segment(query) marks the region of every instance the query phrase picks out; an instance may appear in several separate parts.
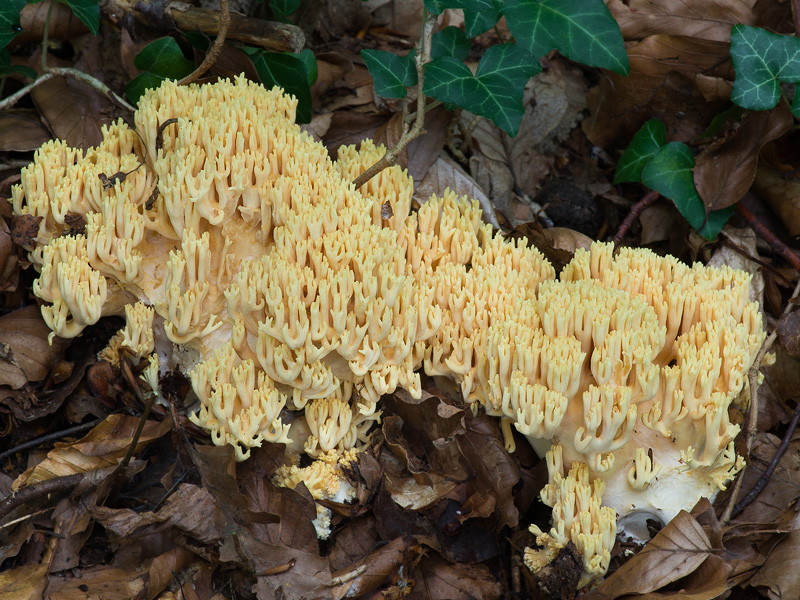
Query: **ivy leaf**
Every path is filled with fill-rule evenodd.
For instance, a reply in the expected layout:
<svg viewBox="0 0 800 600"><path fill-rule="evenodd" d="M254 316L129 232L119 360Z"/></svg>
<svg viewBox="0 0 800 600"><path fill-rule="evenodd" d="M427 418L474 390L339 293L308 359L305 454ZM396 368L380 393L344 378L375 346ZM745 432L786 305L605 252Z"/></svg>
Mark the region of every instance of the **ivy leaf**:
<svg viewBox="0 0 800 600"><path fill-rule="evenodd" d="M800 39L794 36L774 34L763 29L741 25L734 25L731 36L731 47L730 52L735 74L731 98L733 102L744 108L752 110L767 110L777 105L781 94L780 82L800 84ZM800 118L797 88L791 111Z"/></svg>
<svg viewBox="0 0 800 600"><path fill-rule="evenodd" d="M644 169L647 164L659 151L666 142L666 131L664 123L658 119L651 119L645 123L635 135L618 162L613 183L634 182L641 182Z"/></svg>
<svg viewBox="0 0 800 600"><path fill-rule="evenodd" d="M619 26L602 0L541 0L508 0L503 10L509 28L518 43L539 58L555 48L570 59L587 65L605 68L622 75L627 75L629 71L628 60Z"/></svg>
<svg viewBox="0 0 800 600"><path fill-rule="evenodd" d="M540 64L525 50L516 44L505 44L491 47L483 54L474 77L466 65L451 57L442 57L428 63L425 68L424 90L426 94L443 102L455 104L471 112L489 118L499 127L512 136L516 135L524 112L523 101L524 87L529 78L541 70Z"/></svg>
<svg viewBox="0 0 800 600"><path fill-rule="evenodd" d="M307 76L307 81L309 86L312 86L318 78L318 67L317 62L312 50L305 48L296 55L303 63L305 67Z"/></svg>
<svg viewBox="0 0 800 600"><path fill-rule="evenodd" d="M70 7L72 11L90 30L92 34L96 36L99 31L99 21L100 15L99 0L60 0Z"/></svg>
<svg viewBox="0 0 800 600"><path fill-rule="evenodd" d="M382 97L400 99L405 98L408 88L417 84L417 76L413 51L406 56L399 56L389 52L378 50L362 50L362 56L373 79L376 93Z"/></svg>
<svg viewBox="0 0 800 600"><path fill-rule="evenodd" d="M474 11L466 9L463 12L465 21L466 37L471 38L478 36L496 25L501 16L501 3L497 0L493 0L491 9L483 11Z"/></svg>
<svg viewBox="0 0 800 600"><path fill-rule="evenodd" d="M649 161L642 174L642 181L645 185L672 200L684 218L706 239L714 239L727 221L736 206L732 206L706 214L706 209L695 187L692 172L695 162L690 148L681 142L670 142L662 147L656 155Z"/></svg>
<svg viewBox="0 0 800 600"><path fill-rule="evenodd" d="M269 0L269 3L273 16L276 20L286 22L291 14L298 10L300 4L300 0Z"/></svg>
<svg viewBox="0 0 800 600"><path fill-rule="evenodd" d="M163 81L168 78L156 74L149 71L145 71L137 76L126 85L126 95L131 103L136 105L143 94L149 89L153 89L159 87Z"/></svg>
<svg viewBox="0 0 800 600"><path fill-rule="evenodd" d="M185 58L177 42L174 38L167 36L155 40L144 47L137 55L134 60L134 64L139 70L151 72L161 78L180 79L190 74L194 69L194 63Z"/></svg>
<svg viewBox="0 0 800 600"><path fill-rule="evenodd" d="M449 56L462 61L468 57L470 49L470 42L462 29L452 26L448 26L439 31L432 37L431 48L431 58L434 59L445 56Z"/></svg>
<svg viewBox="0 0 800 600"><path fill-rule="evenodd" d="M0 77L12 74L20 74L30 79L35 80L38 75L34 69L20 65L11 65L11 55L8 49L4 48L0 50Z"/></svg>
<svg viewBox="0 0 800 600"><path fill-rule="evenodd" d="M26 0L3 0L0 6L0 50L9 44L22 30L20 26L20 12L26 4Z"/></svg>
<svg viewBox="0 0 800 600"><path fill-rule="evenodd" d="M296 119L298 123L307 123L311 121L312 114L311 95L309 79L304 60L293 54L274 52L252 49L244 49L250 56L262 82L265 87L279 86L287 93L294 95L298 101Z"/></svg>
<svg viewBox="0 0 800 600"><path fill-rule="evenodd" d="M463 9L478 12L482 12L490 10L492 6L492 0L424 0L424 5L426 10L431 13L437 15L446 9Z"/></svg>

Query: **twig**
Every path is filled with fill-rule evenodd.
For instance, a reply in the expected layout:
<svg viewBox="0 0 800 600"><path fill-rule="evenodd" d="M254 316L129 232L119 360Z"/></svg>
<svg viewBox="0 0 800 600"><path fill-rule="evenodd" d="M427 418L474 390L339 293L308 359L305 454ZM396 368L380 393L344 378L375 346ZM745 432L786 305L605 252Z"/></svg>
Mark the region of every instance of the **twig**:
<svg viewBox="0 0 800 600"><path fill-rule="evenodd" d="M436 16L426 13L423 25L422 35L417 45L417 52L415 57L416 69L418 77L417 107L414 125L409 129L407 123L403 123L403 134L396 144L383 155L378 161L357 177L354 183L355 188L359 189L373 177L386 168L393 166L396 162L397 158L411 141L421 133L423 127L426 108L425 103L425 96L423 92L424 78L424 66L430 61L431 39L436 20Z"/></svg>
<svg viewBox="0 0 800 600"><path fill-rule="evenodd" d="M16 446L0 453L0 461L20 451L35 447L48 442L60 439L60 438L84 431L92 428L103 421L99 419L94 421L75 426L70 428L42 436Z"/></svg>
<svg viewBox="0 0 800 600"><path fill-rule="evenodd" d="M0 501L0 520L8 514L17 507L36 499L53 493L72 489L78 485L85 477L86 473L78 473L59 477L55 477L39 482L27 486L18 491L11 493Z"/></svg>
<svg viewBox="0 0 800 600"><path fill-rule="evenodd" d="M759 406L758 389L758 378L761 362L777 337L777 332L773 331L763 343L748 373L748 378L751 398L745 442L746 448L745 454L749 459L758 429L758 410ZM721 525L726 525L731 520L737 499L744 481L741 473L735 480L727 506L720 519ZM800 295L800 281L799 279L791 297L794 298ZM793 302L788 302L783 312L784 315L788 314L794 306Z"/></svg>
<svg viewBox="0 0 800 600"><path fill-rule="evenodd" d="M615 246L620 246L626 234L635 221L641 215L644 210L656 202L661 197L657 191L651 190L641 198L642 199L632 206L630 211L623 221L612 240Z"/></svg>
<svg viewBox="0 0 800 600"><path fill-rule="evenodd" d="M755 217L755 215L746 208L739 202L736 206L736 211L761 238L768 242L773 249L794 266L800 272L800 257L785 244L771 231Z"/></svg>
<svg viewBox="0 0 800 600"><path fill-rule="evenodd" d="M41 67L42 73L32 82L8 97L0 101L0 111L14 105L37 86L57 76L69 77L91 87L110 98L115 103L131 112L135 112L135 108L100 81L92 76L77 69L64 67L48 67L47 62L47 53L50 22L55 2L51 2L45 21L41 53Z"/></svg>
<svg viewBox="0 0 800 600"><path fill-rule="evenodd" d="M220 0L219 27L217 36L214 42L208 51L203 61L199 67L189 75L178 82L179 85L186 85L194 82L209 69L213 66L224 44L230 24L229 0Z"/></svg>
<svg viewBox="0 0 800 600"><path fill-rule="evenodd" d="M744 498L735 505L730 518L736 518L751 504L764 489L772 476L780 460L786 451L800 419L800 402L798 402L792 419L781 443L767 468L762 476Z"/></svg>

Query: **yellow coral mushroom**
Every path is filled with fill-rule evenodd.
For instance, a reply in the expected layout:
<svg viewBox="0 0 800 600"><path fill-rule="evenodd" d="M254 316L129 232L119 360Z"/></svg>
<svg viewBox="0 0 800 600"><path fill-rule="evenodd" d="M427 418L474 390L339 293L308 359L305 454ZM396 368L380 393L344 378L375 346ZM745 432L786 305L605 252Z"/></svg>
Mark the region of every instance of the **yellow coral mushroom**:
<svg viewBox="0 0 800 600"><path fill-rule="evenodd" d="M541 498L554 509L551 532L536 531L544 550L529 550L525 560L535 569L571 540L584 556L584 583L605 573L616 528L642 535L646 518L666 520L722 487L743 466L732 445L739 428L728 420L729 406L747 401L746 374L764 337L759 308L749 300L749 276L737 270L684 265L674 258L601 244L577 252L556 282L553 267L524 241L507 241L482 223L478 204L447 191L409 214L413 182L398 166L385 171L356 191L350 181L384 152L369 142L341 149L338 161L294 123L295 98L239 79L186 87L167 81L141 98L133 130L121 122L104 130L103 143L83 153L57 141L44 144L12 191L13 213L42 217L28 256L41 275L33 286L54 336L73 337L104 315L125 315L127 325L115 341L143 357L153 352L145 377L157 385L156 367L189 372L199 406L191 418L219 444L231 444L241 461L263 442L289 443L320 459L310 469L281 472L282 485L317 482L319 470L365 444L370 426L380 418L379 399L399 387L421 397L420 371L457 382L468 405L500 418L509 451L514 449L512 426L548 461L551 479ZM85 235L67 236L66 214L80 215L87 224ZM286 410L303 412L298 419L286 419Z"/></svg>

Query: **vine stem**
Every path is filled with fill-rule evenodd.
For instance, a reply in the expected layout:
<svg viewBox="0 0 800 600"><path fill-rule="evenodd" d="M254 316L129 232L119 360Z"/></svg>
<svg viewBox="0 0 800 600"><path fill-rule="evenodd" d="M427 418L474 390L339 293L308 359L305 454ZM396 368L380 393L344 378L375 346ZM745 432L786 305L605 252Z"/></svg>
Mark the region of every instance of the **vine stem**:
<svg viewBox="0 0 800 600"><path fill-rule="evenodd" d="M417 50L415 58L415 64L418 78L417 91L417 103L416 116L413 126L409 128L407 123L403 123L403 132L397 143L390 149L375 163L357 177L353 183L356 189L360 189L367 182L384 169L393 166L396 162L397 158L411 141L418 137L423 128L426 108L423 90L424 82L424 67L430 60L432 34L436 21L436 16L426 12L423 24L422 35L417 45Z"/></svg>
<svg viewBox="0 0 800 600"><path fill-rule="evenodd" d="M219 25L217 37L207 53L201 65L190 74L178 82L179 85L186 85L194 82L213 66L224 44L230 24L229 0L220 0L220 4Z"/></svg>

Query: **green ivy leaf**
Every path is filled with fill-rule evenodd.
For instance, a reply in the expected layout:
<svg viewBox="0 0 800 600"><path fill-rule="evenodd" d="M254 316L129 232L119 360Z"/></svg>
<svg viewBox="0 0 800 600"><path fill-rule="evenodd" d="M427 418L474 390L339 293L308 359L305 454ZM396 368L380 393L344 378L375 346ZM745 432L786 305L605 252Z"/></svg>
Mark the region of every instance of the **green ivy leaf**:
<svg viewBox="0 0 800 600"><path fill-rule="evenodd" d="M23 30L20 27L20 12L26 4L26 0L3 0L0 6L0 50L7 45Z"/></svg>
<svg viewBox="0 0 800 600"><path fill-rule="evenodd" d="M613 183L616 184L626 182L641 182L644 169L647 164L659 151L666 142L666 131L664 123L658 119L651 119L645 123L635 135L618 162Z"/></svg>
<svg viewBox="0 0 800 600"><path fill-rule="evenodd" d="M148 71L159 77L159 81L166 78L173 79L180 79L192 73L195 67L193 62L185 58L176 40L171 37L162 37L146 45L137 55L134 60L134 66L143 71Z"/></svg>
<svg viewBox="0 0 800 600"><path fill-rule="evenodd" d="M541 70L540 65L527 51L515 44L505 44L491 47L483 54L474 77L466 65L451 57L442 57L428 63L425 68L424 90L426 94L443 102L455 104L476 114L489 118L499 127L512 136L516 135L524 112L523 101L524 87L529 78Z"/></svg>
<svg viewBox="0 0 800 600"><path fill-rule="evenodd" d="M767 110L777 105L781 94L780 82L800 84L800 39L794 36L774 34L763 29L736 24L732 29L730 54L735 72L735 77L731 97L733 102L747 109L754 110ZM797 89L791 111L800 118Z"/></svg>
<svg viewBox="0 0 800 600"><path fill-rule="evenodd" d="M497 0L492 0L492 9L483 11L475 11L466 9L463 11L465 22L466 37L471 38L478 36L496 25L501 16L501 3Z"/></svg>
<svg viewBox="0 0 800 600"><path fill-rule="evenodd" d="M431 48L431 58L434 59L446 56L449 56L461 61L465 60L468 56L470 51L470 42L462 29L452 26L448 26L439 31L432 37Z"/></svg>
<svg viewBox="0 0 800 600"><path fill-rule="evenodd" d="M389 52L378 50L362 50L362 56L373 79L376 93L383 97L400 99L405 98L408 88L417 84L417 75L413 55L413 51L406 56L399 56Z"/></svg>
<svg viewBox="0 0 800 600"><path fill-rule="evenodd" d="M503 10L508 25L517 42L535 56L540 58L555 48L570 59L587 65L605 68L622 75L628 75L629 64L619 26L602 0L507 0Z"/></svg>
<svg viewBox="0 0 800 600"><path fill-rule="evenodd" d="M679 211L694 229L707 239L714 239L727 221L735 208L735 205L706 214L706 210L702 200L697 192L693 179L692 170L695 164L694 156L688 146L680 142L670 142L662 147L656 155L649 161L642 174L642 183L673 201Z"/></svg>
<svg viewBox="0 0 800 600"><path fill-rule="evenodd" d="M490 10L492 6L492 0L424 0L424 5L426 10L431 13L437 15L446 9L461 9L478 12L484 12Z"/></svg>
<svg viewBox="0 0 800 600"><path fill-rule="evenodd" d="M90 30L92 34L96 36L99 31L99 21L100 15L99 0L60 0L70 7L72 11Z"/></svg>
<svg viewBox="0 0 800 600"><path fill-rule="evenodd" d="M286 22L291 14L298 10L300 4L300 0L269 0L269 4L274 18L277 20Z"/></svg>
<svg viewBox="0 0 800 600"><path fill-rule="evenodd" d="M298 101L296 119L298 123L307 123L311 121L312 116L311 93L309 83L309 74L306 69L304 60L293 54L273 52L251 49L256 51L248 52L262 82L265 87L279 86L287 93L295 96Z"/></svg>
<svg viewBox="0 0 800 600"><path fill-rule="evenodd" d="M307 81L309 86L312 86L318 78L318 67L316 59L312 50L306 48L297 54L297 56L303 63L305 67L307 76Z"/></svg>
<svg viewBox="0 0 800 600"><path fill-rule="evenodd" d="M168 78L160 76L148 71L145 71L137 76L126 85L126 95L131 103L136 105L143 94L149 89L153 89L159 87L163 81Z"/></svg>
<svg viewBox="0 0 800 600"><path fill-rule="evenodd" d="M12 74L20 74L30 79L35 80L38 75L35 69L34 69L20 65L11 65L11 54L7 48L0 49L0 77L6 76Z"/></svg>

